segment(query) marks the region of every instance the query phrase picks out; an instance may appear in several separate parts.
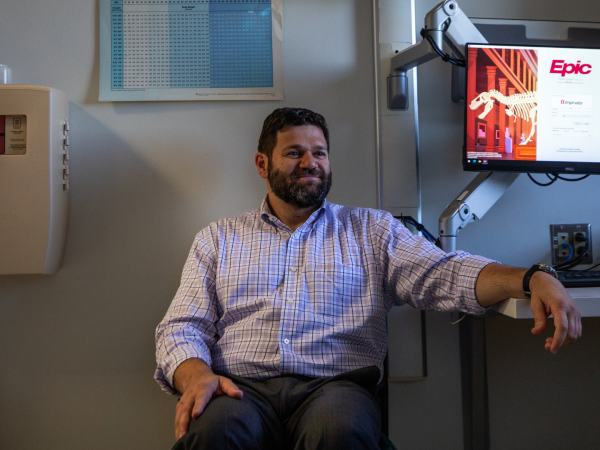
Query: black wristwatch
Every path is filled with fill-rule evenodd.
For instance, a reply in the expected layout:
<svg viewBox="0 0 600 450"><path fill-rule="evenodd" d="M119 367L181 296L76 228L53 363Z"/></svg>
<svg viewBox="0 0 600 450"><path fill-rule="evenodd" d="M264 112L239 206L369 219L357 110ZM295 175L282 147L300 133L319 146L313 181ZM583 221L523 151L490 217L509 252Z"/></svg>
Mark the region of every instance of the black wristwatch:
<svg viewBox="0 0 600 450"><path fill-rule="evenodd" d="M523 286L524 294L527 298L531 298L531 292L529 284L531 277L535 272L539 271L543 271L547 273L555 278L559 278L554 268L544 264L536 264L529 269L524 276L523 281Z"/></svg>

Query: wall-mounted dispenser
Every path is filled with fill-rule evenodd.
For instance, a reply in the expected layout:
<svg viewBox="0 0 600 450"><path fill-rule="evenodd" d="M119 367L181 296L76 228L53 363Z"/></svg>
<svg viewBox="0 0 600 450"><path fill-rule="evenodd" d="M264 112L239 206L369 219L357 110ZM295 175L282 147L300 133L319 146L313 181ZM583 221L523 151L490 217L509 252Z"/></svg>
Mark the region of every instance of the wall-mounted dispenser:
<svg viewBox="0 0 600 450"><path fill-rule="evenodd" d="M0 275L25 274L55 274L61 265L66 237L68 210L69 172L69 103L64 93L52 88L39 86L0 84Z"/></svg>

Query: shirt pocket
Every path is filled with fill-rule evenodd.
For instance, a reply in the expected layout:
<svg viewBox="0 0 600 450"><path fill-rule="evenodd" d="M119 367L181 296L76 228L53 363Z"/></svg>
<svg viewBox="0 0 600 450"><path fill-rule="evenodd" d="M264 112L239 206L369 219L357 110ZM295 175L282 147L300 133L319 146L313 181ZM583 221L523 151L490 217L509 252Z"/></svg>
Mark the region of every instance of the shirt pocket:
<svg viewBox="0 0 600 450"><path fill-rule="evenodd" d="M363 268L359 266L350 266L339 263L313 264L308 263L305 268L305 291L307 295L306 302L307 308L311 308L315 314L329 318L348 317L358 314L362 315L360 310L368 293L368 278Z"/></svg>

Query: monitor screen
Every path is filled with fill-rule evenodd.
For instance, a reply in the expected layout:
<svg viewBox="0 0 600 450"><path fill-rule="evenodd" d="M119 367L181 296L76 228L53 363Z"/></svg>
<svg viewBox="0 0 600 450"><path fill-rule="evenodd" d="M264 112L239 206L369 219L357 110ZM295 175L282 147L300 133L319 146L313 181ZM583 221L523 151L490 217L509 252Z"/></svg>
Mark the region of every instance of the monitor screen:
<svg viewBox="0 0 600 450"><path fill-rule="evenodd" d="M463 155L464 170L552 173L600 173L600 113L594 113L594 105L600 110L600 48L589 48L479 44L467 44L465 120L465 145Z"/></svg>

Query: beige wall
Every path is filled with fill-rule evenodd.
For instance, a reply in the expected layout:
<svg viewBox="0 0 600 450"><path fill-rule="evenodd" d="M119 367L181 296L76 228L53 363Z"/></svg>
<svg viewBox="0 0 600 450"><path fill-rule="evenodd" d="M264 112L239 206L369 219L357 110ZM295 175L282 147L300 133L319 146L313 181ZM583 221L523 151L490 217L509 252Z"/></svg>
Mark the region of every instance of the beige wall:
<svg viewBox="0 0 600 450"><path fill-rule="evenodd" d="M0 61L13 69L14 83L54 86L66 93L71 102L71 209L64 267L54 276L0 276L0 449L163 449L172 446L174 399L162 393L152 379L154 368L154 328L165 313L178 284L181 269L195 233L214 220L258 207L266 190L252 163L263 118L278 106L303 106L323 113L331 126L332 164L335 175L330 201L368 207L376 207L376 179L373 54L370 2L338 0L283 1L285 101L270 102L224 102L98 103L98 0L55 0L51 2L3 0L0 18Z"/></svg>

